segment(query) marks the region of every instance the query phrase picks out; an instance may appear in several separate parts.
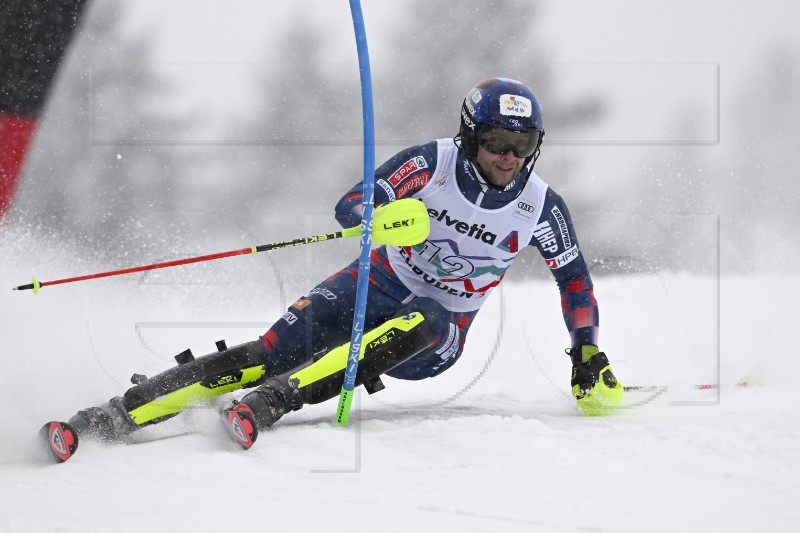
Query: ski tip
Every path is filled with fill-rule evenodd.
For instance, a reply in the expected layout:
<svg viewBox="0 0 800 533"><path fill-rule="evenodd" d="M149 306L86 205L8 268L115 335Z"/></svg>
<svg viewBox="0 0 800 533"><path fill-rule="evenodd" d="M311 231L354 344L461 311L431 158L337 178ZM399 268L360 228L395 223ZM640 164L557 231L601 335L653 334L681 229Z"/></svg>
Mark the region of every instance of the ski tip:
<svg viewBox="0 0 800 533"><path fill-rule="evenodd" d="M244 404L238 403L223 411L223 420L230 436L236 442L245 450L250 449L257 439L258 431L252 411L249 407Z"/></svg>
<svg viewBox="0 0 800 533"><path fill-rule="evenodd" d="M76 431L68 424L64 422L52 421L47 423L40 429L39 434L40 441L47 457L54 463L63 463L72 457L76 451L78 446L78 436Z"/></svg>

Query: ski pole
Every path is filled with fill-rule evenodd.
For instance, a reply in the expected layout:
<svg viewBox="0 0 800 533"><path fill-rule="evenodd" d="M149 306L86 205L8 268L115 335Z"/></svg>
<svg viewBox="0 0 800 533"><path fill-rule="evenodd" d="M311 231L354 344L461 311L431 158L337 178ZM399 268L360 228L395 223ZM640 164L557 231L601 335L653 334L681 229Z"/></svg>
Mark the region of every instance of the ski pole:
<svg viewBox="0 0 800 533"><path fill-rule="evenodd" d="M666 385L631 385L622 387L625 392L634 392L638 391L643 392L650 392L662 390L665 391L670 388ZM699 383L692 385L692 388L696 390L712 390L722 388L726 384L716 383ZM732 385L739 387L747 387L750 382L750 375L744 375Z"/></svg>
<svg viewBox="0 0 800 533"><path fill-rule="evenodd" d="M376 243L397 246L411 246L426 240L430 230L430 222L426 208L420 200L409 198L382 205L375 210L373 222L373 239ZM336 232L311 236L200 256L145 265L49 281L40 282L33 278L31 283L14 287L13 290L32 290L36 295L41 287L146 271L268 251L330 240L361 236L361 228L357 226Z"/></svg>

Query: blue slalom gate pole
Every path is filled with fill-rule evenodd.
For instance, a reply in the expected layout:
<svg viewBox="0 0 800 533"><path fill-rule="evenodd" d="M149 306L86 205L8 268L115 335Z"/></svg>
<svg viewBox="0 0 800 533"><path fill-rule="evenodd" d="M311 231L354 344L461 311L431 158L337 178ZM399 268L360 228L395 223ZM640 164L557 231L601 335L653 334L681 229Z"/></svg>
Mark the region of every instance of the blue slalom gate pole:
<svg viewBox="0 0 800 533"><path fill-rule="evenodd" d="M363 195L363 210L361 228L361 244L358 273L356 299L348 360L336 415L336 422L341 425L347 424L355 387L355 383L359 360L363 353L362 343L366 310L370 264L370 258L372 239L372 226L374 203L374 179L375 141L371 75L365 27L360 0L349 0L356 40L361 85L362 101L364 146Z"/></svg>

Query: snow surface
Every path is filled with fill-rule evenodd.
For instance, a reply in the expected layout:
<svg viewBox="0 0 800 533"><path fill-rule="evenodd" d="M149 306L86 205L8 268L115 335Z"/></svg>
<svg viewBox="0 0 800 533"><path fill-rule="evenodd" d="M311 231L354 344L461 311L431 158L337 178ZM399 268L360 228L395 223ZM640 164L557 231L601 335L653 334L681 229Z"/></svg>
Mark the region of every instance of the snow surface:
<svg viewBox="0 0 800 533"><path fill-rule="evenodd" d="M34 438L40 425L123 392L133 372L155 373L172 365L171 356L190 346L197 355L213 350L213 341L224 337L231 344L254 339L287 303L259 293L257 287L274 282L258 278L250 288L210 282L174 287L131 276L42 289L39 295L1 290L3 385L0 389L0 531L195 531L339 528L355 531L789 531L797 525L800 470L794 387L800 363L774 331L790 314L789 299L766 306L763 296L797 285L798 278L741 277L717 280L682 274L595 279L602 318L602 342L621 380L628 385L669 385L669 392L643 405L603 418L581 417L568 392L570 365L562 351L567 341L555 285L548 280L509 284L493 296L474 324L463 359L441 377L412 384L386 378L387 389L375 396L359 395L353 421L346 429L334 425L335 400L286 416L247 453L237 449L223 433L213 408L198 408L165 423L139 432L133 444L109 446L83 440L77 455L67 463L55 466L36 459ZM73 251L30 235L8 235L0 241L0 277L9 288L26 282L26 273L35 269L43 280L105 269ZM205 273L254 265L255 258L240 258ZM697 391L691 385L716 382L719 373L722 389ZM628 403L645 403L650 394L630 393ZM732 385L745 374L751 378L747 388Z"/></svg>

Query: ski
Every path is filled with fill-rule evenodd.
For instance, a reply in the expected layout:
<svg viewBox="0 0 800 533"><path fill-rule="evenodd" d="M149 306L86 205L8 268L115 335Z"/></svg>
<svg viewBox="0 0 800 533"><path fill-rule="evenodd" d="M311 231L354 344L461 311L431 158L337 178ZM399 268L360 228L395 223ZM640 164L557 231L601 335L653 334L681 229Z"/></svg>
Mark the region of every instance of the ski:
<svg viewBox="0 0 800 533"><path fill-rule="evenodd" d="M77 432L68 424L64 422L52 421L43 425L38 434L41 446L48 457L55 463L63 463L72 457L77 450L79 441Z"/></svg>

